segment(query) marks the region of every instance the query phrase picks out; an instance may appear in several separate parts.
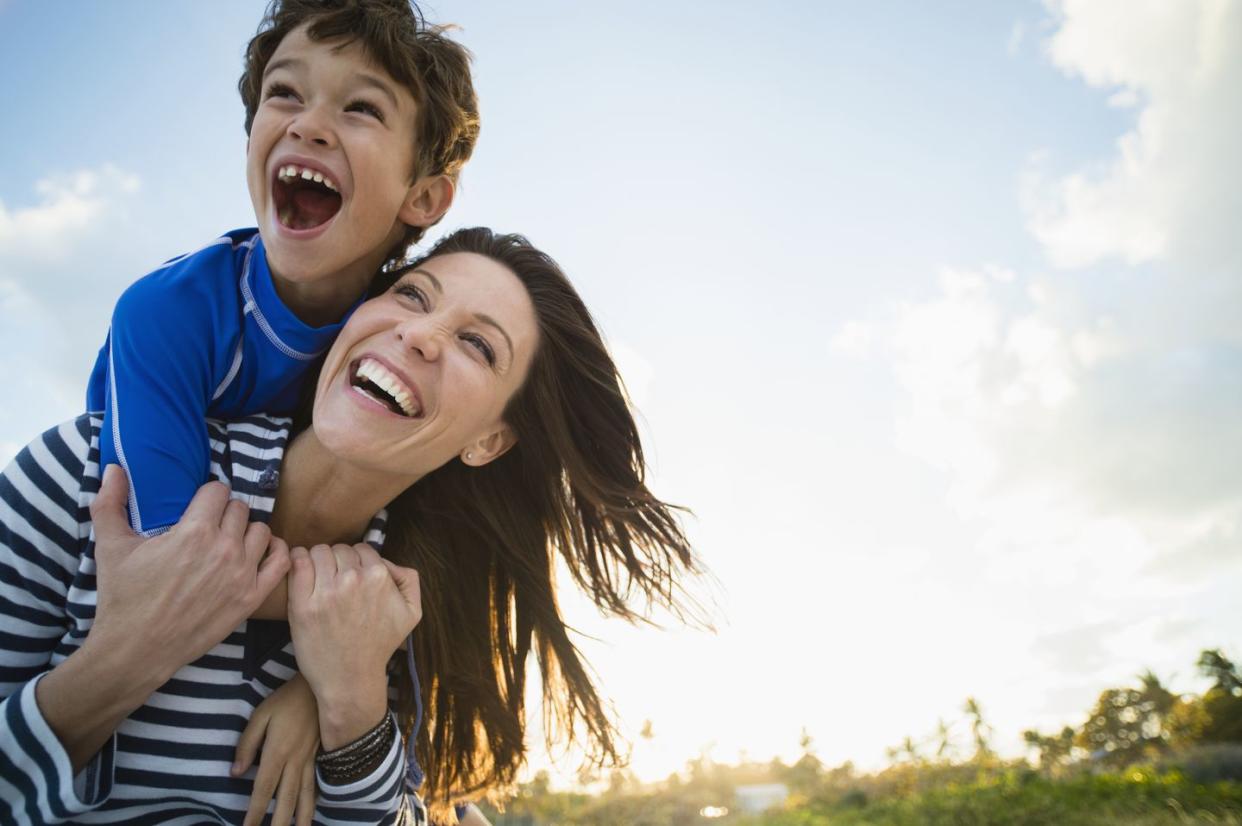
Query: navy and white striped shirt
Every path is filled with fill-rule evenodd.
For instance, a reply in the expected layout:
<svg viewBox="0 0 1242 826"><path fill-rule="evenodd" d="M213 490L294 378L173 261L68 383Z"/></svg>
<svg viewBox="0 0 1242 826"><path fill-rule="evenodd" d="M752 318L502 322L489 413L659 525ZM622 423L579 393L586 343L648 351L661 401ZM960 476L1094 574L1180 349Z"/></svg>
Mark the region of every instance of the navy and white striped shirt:
<svg viewBox="0 0 1242 826"><path fill-rule="evenodd" d="M203 657L181 669L120 725L110 741L75 779L67 753L42 716L34 697L37 680L78 648L92 625L96 602L94 550L89 508L99 488L100 418L84 415L44 434L23 450L0 476L0 734L0 823L241 823L250 798L255 769L236 779L229 772L238 740L255 707L297 671L287 624L248 620ZM212 477L228 484L256 520L267 520L274 504L275 480L288 435L287 420L257 415L231 424L209 423ZM345 786L331 787L320 778L315 823L395 823L418 818L403 793L404 751L399 737L381 765L369 777ZM374 523L366 539L376 545L383 541L382 522Z"/></svg>

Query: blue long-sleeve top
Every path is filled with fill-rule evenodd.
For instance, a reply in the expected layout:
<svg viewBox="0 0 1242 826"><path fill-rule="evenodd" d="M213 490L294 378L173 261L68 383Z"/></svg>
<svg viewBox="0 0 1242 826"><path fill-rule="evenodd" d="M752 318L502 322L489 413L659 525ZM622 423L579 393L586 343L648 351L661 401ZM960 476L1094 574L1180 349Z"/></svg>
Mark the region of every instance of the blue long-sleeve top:
<svg viewBox="0 0 1242 826"><path fill-rule="evenodd" d="M86 410L103 414L100 464L120 463L130 476L129 515L134 531L150 537L176 524L199 486L209 479L209 450L205 419L231 420L262 412L284 416L294 410L307 369L330 345L345 321L313 328L300 320L279 300L257 229L233 230L193 253L173 259L128 287L116 305L108 336L89 379Z"/></svg>

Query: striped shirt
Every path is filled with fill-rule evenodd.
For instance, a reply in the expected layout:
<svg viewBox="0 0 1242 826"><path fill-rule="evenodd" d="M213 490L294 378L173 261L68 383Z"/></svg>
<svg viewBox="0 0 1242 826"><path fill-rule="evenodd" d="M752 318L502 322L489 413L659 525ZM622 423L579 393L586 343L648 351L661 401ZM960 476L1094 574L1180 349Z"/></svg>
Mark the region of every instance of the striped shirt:
<svg viewBox="0 0 1242 826"><path fill-rule="evenodd" d="M76 778L67 753L43 717L34 698L38 680L78 648L91 627L96 603L94 549L89 507L99 488L100 418L86 414L44 434L23 450L0 476L0 734L0 823L241 823L248 805L256 768L236 779L229 772L239 737L256 706L297 671L287 623L248 620L204 656L181 669L128 718ZM288 420L256 415L230 424L209 423L211 473L249 506L252 520L269 519L280 465L288 434ZM421 822L420 805L403 793L404 751L399 737L380 766L368 777L345 786L330 786L319 776L316 824ZM383 543L382 514L365 537L374 544Z"/></svg>

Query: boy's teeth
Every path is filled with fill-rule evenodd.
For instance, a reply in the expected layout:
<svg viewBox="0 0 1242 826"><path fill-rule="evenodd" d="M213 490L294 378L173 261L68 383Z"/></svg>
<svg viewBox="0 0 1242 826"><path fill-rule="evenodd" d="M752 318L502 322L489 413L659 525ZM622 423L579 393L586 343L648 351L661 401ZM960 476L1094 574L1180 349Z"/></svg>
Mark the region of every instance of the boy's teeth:
<svg viewBox="0 0 1242 826"><path fill-rule="evenodd" d="M296 165L291 164L279 169L277 174L279 178L286 181L298 178L322 184L331 191L337 192L338 188L331 180L322 173L309 169L301 168Z"/></svg>

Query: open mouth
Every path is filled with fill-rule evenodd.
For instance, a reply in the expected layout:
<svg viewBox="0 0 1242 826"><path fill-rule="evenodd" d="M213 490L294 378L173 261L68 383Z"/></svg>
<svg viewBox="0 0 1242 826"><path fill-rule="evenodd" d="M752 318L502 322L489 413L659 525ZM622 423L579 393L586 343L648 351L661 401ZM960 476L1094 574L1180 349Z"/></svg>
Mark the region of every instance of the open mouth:
<svg viewBox="0 0 1242 826"><path fill-rule="evenodd" d="M284 227L295 230L309 230L320 226L332 219L341 207L342 200L337 183L320 171L288 163L277 170L273 187L273 197L278 219Z"/></svg>
<svg viewBox="0 0 1242 826"><path fill-rule="evenodd" d="M398 415L409 418L416 418L422 414L421 404L417 396L404 383L381 363L371 358L363 358L353 365L350 376L351 386L358 392L382 404Z"/></svg>

